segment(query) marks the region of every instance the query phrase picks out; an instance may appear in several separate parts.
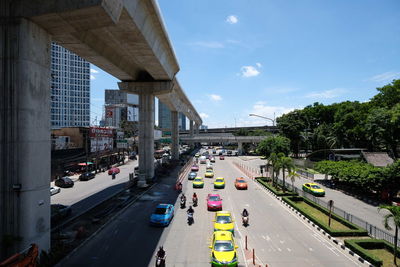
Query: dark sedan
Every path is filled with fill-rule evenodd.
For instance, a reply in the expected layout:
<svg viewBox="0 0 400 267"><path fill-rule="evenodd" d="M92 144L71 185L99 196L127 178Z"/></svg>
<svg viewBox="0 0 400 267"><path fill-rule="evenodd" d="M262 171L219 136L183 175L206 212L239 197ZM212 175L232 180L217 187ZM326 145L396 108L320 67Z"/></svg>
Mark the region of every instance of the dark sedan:
<svg viewBox="0 0 400 267"><path fill-rule="evenodd" d="M63 188L67 188L75 186L74 185L74 181L72 180L68 177L62 177L60 178L55 180L55 186Z"/></svg>
<svg viewBox="0 0 400 267"><path fill-rule="evenodd" d="M87 181L94 178L95 176L95 174L91 172L88 172L84 173L79 176L79 180L82 181Z"/></svg>

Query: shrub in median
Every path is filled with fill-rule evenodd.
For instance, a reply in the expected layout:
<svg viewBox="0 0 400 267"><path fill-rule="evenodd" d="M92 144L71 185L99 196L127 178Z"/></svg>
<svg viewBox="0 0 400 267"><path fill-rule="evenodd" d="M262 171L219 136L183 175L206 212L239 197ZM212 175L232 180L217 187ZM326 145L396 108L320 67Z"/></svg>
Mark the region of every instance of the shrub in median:
<svg viewBox="0 0 400 267"><path fill-rule="evenodd" d="M284 193L281 188L282 187L277 188L272 185L271 180L272 182L271 178L265 177L255 177L256 181L274 193L275 195L280 196L296 196L297 194L297 193L287 190Z"/></svg>
<svg viewBox="0 0 400 267"><path fill-rule="evenodd" d="M306 217L312 221L317 225L323 229L332 236L367 236L368 232L364 229L356 225L333 213L332 214L331 218L336 221L340 225L342 225L341 229L335 229L328 225L329 210L305 198L298 196L289 196L287 197L283 197L283 200L300 212ZM305 203L309 206L319 211L318 213L320 216L313 214L301 205L298 203L301 202Z"/></svg>
<svg viewBox="0 0 400 267"><path fill-rule="evenodd" d="M390 265L393 261L393 256L394 246L388 242L384 240L376 239L350 239L345 241L346 248L347 247L372 264L376 266L382 266L386 261ZM384 257L382 253L376 253L372 253L372 250L381 250L383 249L387 250L389 254L390 252L391 257ZM399 248L396 255L400 255L400 250ZM375 255L379 254L379 256Z"/></svg>

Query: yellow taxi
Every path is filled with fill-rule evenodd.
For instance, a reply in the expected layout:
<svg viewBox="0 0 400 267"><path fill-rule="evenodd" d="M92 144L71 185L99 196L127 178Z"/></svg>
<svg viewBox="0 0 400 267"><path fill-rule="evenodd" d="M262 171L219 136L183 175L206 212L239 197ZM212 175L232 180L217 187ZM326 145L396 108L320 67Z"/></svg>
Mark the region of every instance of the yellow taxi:
<svg viewBox="0 0 400 267"><path fill-rule="evenodd" d="M213 170L208 169L207 171L206 169L205 176L207 178L213 178L214 174Z"/></svg>
<svg viewBox="0 0 400 267"><path fill-rule="evenodd" d="M225 181L223 177L217 177L215 181L214 182L214 188L216 189L220 188L218 189L221 189L225 187Z"/></svg>
<svg viewBox="0 0 400 267"><path fill-rule="evenodd" d="M231 213L228 211L217 211L216 214L214 221L214 231L230 231L233 235L234 233L234 222L232 218Z"/></svg>
<svg viewBox="0 0 400 267"><path fill-rule="evenodd" d="M193 181L193 188L203 188L204 186L204 181L202 177L196 177Z"/></svg>
<svg viewBox="0 0 400 267"><path fill-rule="evenodd" d="M319 184L313 183L304 183L302 187L303 191L307 192L315 196L325 196L325 190L318 185Z"/></svg>
<svg viewBox="0 0 400 267"><path fill-rule="evenodd" d="M212 242L209 247L211 250L211 266L237 266L238 262L237 251L235 250L239 247L235 243L232 233L228 231L214 231L212 238Z"/></svg>

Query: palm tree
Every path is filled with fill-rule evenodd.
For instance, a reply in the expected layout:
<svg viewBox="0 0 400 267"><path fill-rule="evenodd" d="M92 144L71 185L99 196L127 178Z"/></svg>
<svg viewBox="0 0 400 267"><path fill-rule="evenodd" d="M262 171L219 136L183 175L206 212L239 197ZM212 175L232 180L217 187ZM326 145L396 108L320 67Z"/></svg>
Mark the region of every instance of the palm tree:
<svg viewBox="0 0 400 267"><path fill-rule="evenodd" d="M394 247L394 263L396 267L397 265L396 261L397 255L396 257L397 251L398 229L400 226L400 206L381 205L378 209L379 212L382 208L390 212L384 216L384 221L383 219L384 227L388 230L392 230L392 228L389 224L389 220L392 219L394 223L395 227Z"/></svg>
<svg viewBox="0 0 400 267"><path fill-rule="evenodd" d="M293 160L289 157L283 156L285 157L280 158L280 164L282 168L283 176L283 191L284 193L286 189L285 180L285 170L286 172L286 169L289 174L295 166L294 165Z"/></svg>
<svg viewBox="0 0 400 267"><path fill-rule="evenodd" d="M294 193L294 182L296 177L300 177L300 175L295 171L297 170L293 169L288 173L289 178L291 179L292 185L292 190Z"/></svg>
<svg viewBox="0 0 400 267"><path fill-rule="evenodd" d="M273 186L275 186L275 182L274 175L276 171L275 169L277 161L278 161L278 157L276 153L272 152L274 153L271 153L268 159L268 162L272 163L271 164L272 169L271 173L272 175L271 179L272 177Z"/></svg>

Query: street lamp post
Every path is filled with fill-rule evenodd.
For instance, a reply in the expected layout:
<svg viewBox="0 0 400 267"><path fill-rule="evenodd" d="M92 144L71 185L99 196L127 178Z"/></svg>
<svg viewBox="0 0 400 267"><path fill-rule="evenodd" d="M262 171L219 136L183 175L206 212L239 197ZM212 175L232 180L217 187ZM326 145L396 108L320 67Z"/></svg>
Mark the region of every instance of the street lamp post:
<svg viewBox="0 0 400 267"><path fill-rule="evenodd" d="M275 125L275 112L274 114L274 119L273 119L266 117L255 114L249 114L249 116L253 116L262 118L272 121L274 127Z"/></svg>

